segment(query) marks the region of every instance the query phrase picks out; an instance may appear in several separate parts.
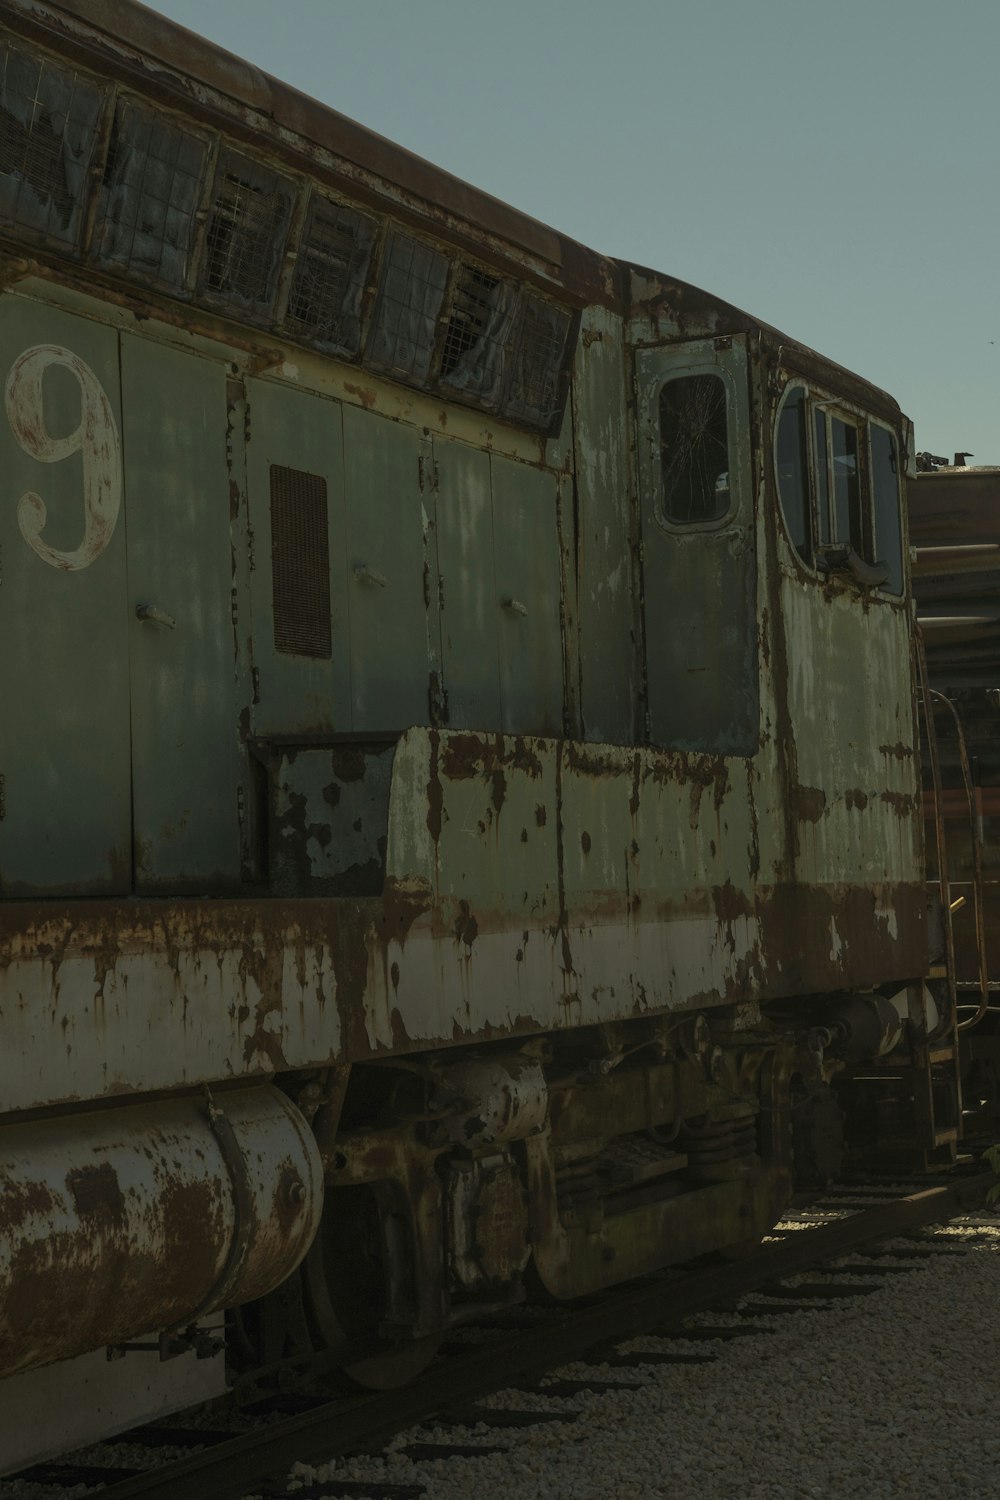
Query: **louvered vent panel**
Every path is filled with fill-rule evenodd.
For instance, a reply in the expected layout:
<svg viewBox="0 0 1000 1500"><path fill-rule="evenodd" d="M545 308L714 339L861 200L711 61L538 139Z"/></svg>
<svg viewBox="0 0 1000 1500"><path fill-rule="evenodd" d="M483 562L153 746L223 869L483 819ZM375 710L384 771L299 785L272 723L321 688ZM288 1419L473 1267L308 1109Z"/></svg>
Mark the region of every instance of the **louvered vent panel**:
<svg viewBox="0 0 1000 1500"><path fill-rule="evenodd" d="M79 235L88 173L96 139L103 92L83 76L8 44L0 48L0 223L41 234L63 244L75 244Z"/></svg>
<svg viewBox="0 0 1000 1500"><path fill-rule="evenodd" d="M270 490L273 602L275 649L280 653L329 659L332 653L330 587L326 480L320 476L273 464L270 470Z"/></svg>
<svg viewBox="0 0 1000 1500"><path fill-rule="evenodd" d="M204 290L248 310L266 313L272 305L294 194L292 184L249 158L227 149L220 154L206 238L205 260L202 273Z"/></svg>
<svg viewBox="0 0 1000 1500"><path fill-rule="evenodd" d="M166 117L126 99L118 101L102 185L96 249L100 259L183 290L186 281L207 154L207 144Z"/></svg>

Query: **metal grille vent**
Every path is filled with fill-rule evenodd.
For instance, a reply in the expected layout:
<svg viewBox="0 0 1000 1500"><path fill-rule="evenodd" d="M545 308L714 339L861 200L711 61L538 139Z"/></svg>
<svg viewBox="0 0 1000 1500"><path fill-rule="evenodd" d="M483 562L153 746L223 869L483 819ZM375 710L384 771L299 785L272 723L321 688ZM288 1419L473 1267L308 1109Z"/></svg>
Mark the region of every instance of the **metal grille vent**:
<svg viewBox="0 0 1000 1500"><path fill-rule="evenodd" d="M518 416L547 427L551 425L558 414L561 403L560 379L571 317L563 310L529 293L524 293L511 353L512 375L506 411L510 416Z"/></svg>
<svg viewBox="0 0 1000 1500"><path fill-rule="evenodd" d="M95 143L104 93L72 71L59 68L8 44L0 52L0 222L37 232L64 244L77 242L86 195L86 181Z"/></svg>
<svg viewBox="0 0 1000 1500"><path fill-rule="evenodd" d="M435 347L437 328L448 278L448 260L429 247L400 234L393 234L389 241L384 262L369 356L371 363L389 373L422 381L427 380Z"/></svg>
<svg viewBox="0 0 1000 1500"><path fill-rule="evenodd" d="M235 152L228 150L221 152L207 233L203 278L205 289L259 313L267 312L273 304L282 249L288 227L293 196L292 186L270 170Z"/></svg>
<svg viewBox="0 0 1000 1500"><path fill-rule="evenodd" d="M486 403L495 403L501 383L504 365L503 352L510 329L514 290L509 284L473 266L462 265L455 284L441 358L441 375L444 382Z"/></svg>
<svg viewBox="0 0 1000 1500"><path fill-rule="evenodd" d="M105 168L96 252L103 260L156 279L179 291L185 284L207 154L207 144L153 112L126 101L118 104Z"/></svg>
<svg viewBox="0 0 1000 1500"><path fill-rule="evenodd" d="M326 347L356 355L360 346L362 301L373 251L376 228L374 221L346 207L317 197L312 204L307 229L299 251L285 319L287 326Z"/></svg>
<svg viewBox="0 0 1000 1500"><path fill-rule="evenodd" d="M270 501L273 613L275 649L281 653L329 659L332 653L330 586L326 480L321 476L273 464L270 469Z"/></svg>

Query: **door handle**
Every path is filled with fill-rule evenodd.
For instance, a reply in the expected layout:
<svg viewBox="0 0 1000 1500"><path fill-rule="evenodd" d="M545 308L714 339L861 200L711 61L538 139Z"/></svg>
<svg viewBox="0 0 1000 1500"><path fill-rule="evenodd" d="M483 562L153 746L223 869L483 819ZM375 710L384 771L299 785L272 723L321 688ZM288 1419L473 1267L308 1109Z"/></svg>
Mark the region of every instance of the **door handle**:
<svg viewBox="0 0 1000 1500"><path fill-rule="evenodd" d="M136 618L142 622L151 622L171 630L175 628L176 622L174 618L157 606L150 604L138 604L135 610Z"/></svg>

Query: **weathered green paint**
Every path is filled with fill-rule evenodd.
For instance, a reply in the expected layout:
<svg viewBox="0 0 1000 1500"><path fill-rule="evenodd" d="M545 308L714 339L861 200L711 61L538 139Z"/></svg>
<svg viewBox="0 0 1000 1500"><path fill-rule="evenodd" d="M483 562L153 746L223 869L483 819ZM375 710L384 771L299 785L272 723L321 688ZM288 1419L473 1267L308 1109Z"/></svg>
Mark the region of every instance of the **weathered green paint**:
<svg viewBox="0 0 1000 1500"><path fill-rule="evenodd" d="M420 442L415 430L358 409L344 407L344 423L348 582L351 650L351 726L354 731L394 729L428 721L428 614L424 596L425 514L420 487Z"/></svg>
<svg viewBox="0 0 1000 1500"><path fill-rule="evenodd" d="M442 673L447 687L447 723L452 727L495 729L501 728L500 675L498 638L500 622L494 570L494 523L489 454L468 445L435 437L433 451L436 493L424 502L434 504L438 579L432 579L429 594L432 609L439 599Z"/></svg>
<svg viewBox="0 0 1000 1500"><path fill-rule="evenodd" d="M340 405L293 388L260 379L246 382L250 436L246 449L251 554L237 558L237 573L249 570L252 600L252 662L257 675L253 724L257 736L348 730L351 726L351 686L348 614L347 526L344 493L344 454ZM271 556L270 471L272 464L323 477L327 499L332 654L329 660L277 652L275 648ZM241 449L245 435L237 429L230 436L234 449ZM249 683L244 685L245 696L250 697ZM220 430L225 416L219 413Z"/></svg>
<svg viewBox="0 0 1000 1500"><path fill-rule="evenodd" d="M0 658L0 773L4 778L4 816L0 824L0 889L5 895L59 893L125 894L131 882L126 531L121 516L105 546L84 565L65 571L40 557L19 527L19 502L26 493L38 494L46 509L40 540L49 547L71 554L86 536L83 454L78 450L49 462L30 455L16 438L4 410L0 406L0 573L0 612L5 646ZM118 433L121 425L117 334L90 319L67 314L26 298L6 294L0 302L0 381L6 381L16 360L34 347L51 346L83 360L103 386ZM41 444L70 436L81 422L81 387L69 369L52 364L43 375L41 411L28 411Z"/></svg>
<svg viewBox="0 0 1000 1500"><path fill-rule="evenodd" d="M244 685L238 680L232 612L233 568L225 440L225 367L148 340L123 336L121 350L124 391L123 432L127 521L132 770L136 889L142 892L223 889L239 884L240 859L237 791L245 758L236 733ZM176 621L174 628L136 618L135 609L153 603Z"/></svg>
<svg viewBox="0 0 1000 1500"><path fill-rule="evenodd" d="M557 483L551 474L491 455L493 523L503 729L511 733L559 734L563 725L562 654L560 627L560 561L557 526Z"/></svg>
<svg viewBox="0 0 1000 1500"><path fill-rule="evenodd" d="M705 341L638 350L636 357L638 459L641 500L648 701L651 737L655 743L686 750L750 756L757 746L759 709L756 621L757 614L754 511L745 344L727 339L723 349ZM667 379L702 374L721 376L726 388L729 429L731 516L722 524L672 525L662 517L659 395Z"/></svg>
<svg viewBox="0 0 1000 1500"><path fill-rule="evenodd" d="M629 480L629 423L627 405L627 359L621 321L604 308L589 308L583 318L577 356L573 395L576 436L576 555L573 566L578 576L578 608L582 719L585 739L628 744L636 735L638 661L635 646L639 613L636 561L638 526Z"/></svg>

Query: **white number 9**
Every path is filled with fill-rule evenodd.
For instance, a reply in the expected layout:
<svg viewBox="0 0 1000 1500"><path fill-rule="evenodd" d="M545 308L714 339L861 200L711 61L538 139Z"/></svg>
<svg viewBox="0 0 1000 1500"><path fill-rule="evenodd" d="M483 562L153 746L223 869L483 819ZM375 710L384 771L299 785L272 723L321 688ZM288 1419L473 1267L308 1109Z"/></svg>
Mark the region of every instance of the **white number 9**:
<svg viewBox="0 0 1000 1500"><path fill-rule="evenodd" d="M9 372L4 393L7 416L18 443L30 456L49 464L81 452L83 469L84 534L79 546L70 552L56 549L42 539L48 513L43 498L33 491L26 491L18 501L18 525L26 541L43 561L63 571L75 571L89 566L108 545L116 525L121 502L122 476L120 438L108 397L92 369L75 354L57 345L43 344L28 349L17 358ZM57 364L71 371L80 386L81 418L77 429L61 437L50 436L44 424L42 389L46 371Z"/></svg>

